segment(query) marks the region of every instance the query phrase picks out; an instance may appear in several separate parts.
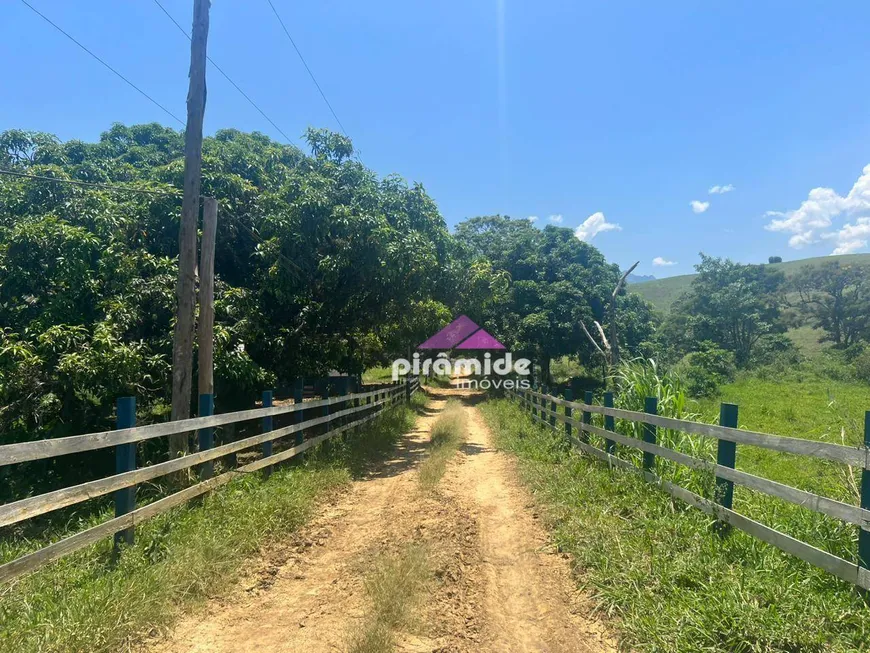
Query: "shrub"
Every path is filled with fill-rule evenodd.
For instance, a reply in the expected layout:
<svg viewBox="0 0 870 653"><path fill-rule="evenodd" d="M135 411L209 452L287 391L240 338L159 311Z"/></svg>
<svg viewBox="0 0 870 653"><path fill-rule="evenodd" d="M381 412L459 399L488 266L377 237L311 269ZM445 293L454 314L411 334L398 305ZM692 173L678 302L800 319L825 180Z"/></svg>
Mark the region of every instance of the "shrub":
<svg viewBox="0 0 870 653"><path fill-rule="evenodd" d="M721 348L709 341L705 341L699 344L699 349L685 356L677 367L677 372L686 379L688 392L694 396L713 396L722 384L733 380L736 369L734 353Z"/></svg>
<svg viewBox="0 0 870 653"><path fill-rule="evenodd" d="M866 349L863 353L856 357L854 363L856 375L859 379L870 384L870 349Z"/></svg>

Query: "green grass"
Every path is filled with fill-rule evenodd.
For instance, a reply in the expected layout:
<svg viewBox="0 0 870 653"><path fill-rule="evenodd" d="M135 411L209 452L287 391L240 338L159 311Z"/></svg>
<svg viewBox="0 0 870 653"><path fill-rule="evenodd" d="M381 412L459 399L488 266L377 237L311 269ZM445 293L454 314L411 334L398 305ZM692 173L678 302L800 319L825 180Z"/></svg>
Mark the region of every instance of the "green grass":
<svg viewBox="0 0 870 653"><path fill-rule="evenodd" d="M420 482L424 489L431 489L436 486L445 472L447 463L453 456L465 438L466 421L465 413L461 404L454 400L450 400L442 413L432 426L427 457L420 466L418 475Z"/></svg>
<svg viewBox="0 0 870 653"><path fill-rule="evenodd" d="M649 281L637 284L628 284L628 291L638 294L663 312L669 311L672 304L682 293L689 289L692 281L696 275L691 274L671 277ZM843 264L870 264L870 253L835 256L818 257L785 262L773 265L773 267L784 272L787 278L792 275L805 265L818 266L836 260Z"/></svg>
<svg viewBox="0 0 870 653"><path fill-rule="evenodd" d="M451 388L455 386L453 386L451 377L446 375L433 375L428 377L424 377L424 381L427 385L431 385L435 387L442 388Z"/></svg>
<svg viewBox="0 0 870 653"><path fill-rule="evenodd" d="M674 499L646 483L636 475L617 470L568 449L562 436L537 426L513 403L496 399L482 404L482 410L496 437L497 445L517 455L522 477L544 510L558 547L572 555L577 565L579 583L591 592L603 612L616 618L613 626L620 632L624 646L639 651L670 652L773 652L870 651L870 610L853 587L824 572L736 530L723 539L713 534L711 521L705 514ZM737 497L735 508L766 523L842 555L854 556L854 531L802 509L747 495ZM697 492L710 483L685 477ZM658 471L666 476L670 468L661 464Z"/></svg>
<svg viewBox="0 0 870 653"><path fill-rule="evenodd" d="M363 374L362 378L363 384L370 384L383 383L392 381L392 368L388 366L376 367L367 369Z"/></svg>
<svg viewBox="0 0 870 653"><path fill-rule="evenodd" d="M864 412L870 409L870 385L830 380L806 371L798 369L758 379L757 374L747 375L733 383L722 386L718 398L698 401L697 405L703 421L711 422L717 419L720 401L739 405L739 428L780 435L855 446L863 443L863 426ZM754 447L737 446L737 468L804 489L854 503L856 499L844 466L802 456L792 456ZM750 492L739 487L738 493Z"/></svg>
<svg viewBox="0 0 870 653"><path fill-rule="evenodd" d="M376 560L371 571L365 579L365 589L371 603L362 625L350 640L349 653L388 653L396 649L395 637L396 631L414 624L415 610L422 601L426 588L434 578L427 548L417 542L406 546L396 553L382 556Z"/></svg>
<svg viewBox="0 0 870 653"><path fill-rule="evenodd" d="M419 392L411 406L400 406L362 428L360 434L330 441L307 453L301 461L281 467L268 478L260 474L250 474L205 497L200 503L182 507L137 527L136 544L125 551L117 567L111 565L111 541L106 541L57 562L2 589L0 601L0 650L20 653L115 653L146 635L168 627L181 613L188 613L207 598L222 594L235 583L245 560L256 555L261 548L297 529L309 518L321 497L349 483L370 461L387 453L400 435L410 429L415 419L414 405L425 401ZM2 553L10 557L24 550L7 542ZM25 548L39 548L40 543L30 542Z"/></svg>
<svg viewBox="0 0 870 653"><path fill-rule="evenodd" d="M823 330L814 328L808 324L800 327L789 329L785 334L792 342L803 356L811 360L815 360L823 356L830 347L830 343L824 343L820 341L821 337L826 333Z"/></svg>

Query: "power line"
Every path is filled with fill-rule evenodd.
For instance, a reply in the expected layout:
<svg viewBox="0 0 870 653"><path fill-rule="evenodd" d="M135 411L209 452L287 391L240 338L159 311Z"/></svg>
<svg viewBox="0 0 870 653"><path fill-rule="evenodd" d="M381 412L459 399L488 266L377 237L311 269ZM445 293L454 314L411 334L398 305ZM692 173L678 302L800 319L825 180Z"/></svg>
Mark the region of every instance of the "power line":
<svg viewBox="0 0 870 653"><path fill-rule="evenodd" d="M30 4L27 0L20 0L26 6L88 54L147 99L175 120L184 127L185 123L165 107L106 62L47 17Z"/></svg>
<svg viewBox="0 0 870 653"><path fill-rule="evenodd" d="M273 4L272 0L267 1L293 47L329 109L345 137L349 137L336 113L307 63Z"/></svg>
<svg viewBox="0 0 870 653"><path fill-rule="evenodd" d="M178 190L173 192L148 189L143 189L120 185L91 182L50 177L42 175L37 175L4 169L0 169L0 175L4 175L35 180L64 184L96 188L118 192L129 192L153 195L179 197L182 191Z"/></svg>
<svg viewBox="0 0 870 653"><path fill-rule="evenodd" d="M287 141L292 144L292 140L264 111L248 96L210 56L206 58L222 76L252 105ZM154 0L155 3L184 36L191 40L190 35L174 18L161 3L159 0Z"/></svg>

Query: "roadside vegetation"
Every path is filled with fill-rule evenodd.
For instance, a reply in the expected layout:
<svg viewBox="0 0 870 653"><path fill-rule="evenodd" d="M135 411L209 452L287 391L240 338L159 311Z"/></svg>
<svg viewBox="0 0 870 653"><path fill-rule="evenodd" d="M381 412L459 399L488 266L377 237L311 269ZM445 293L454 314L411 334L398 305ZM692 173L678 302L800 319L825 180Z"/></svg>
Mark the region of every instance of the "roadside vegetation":
<svg viewBox="0 0 870 653"><path fill-rule="evenodd" d="M348 649L349 653L390 653L396 649L396 636L398 631L409 628L417 622L416 611L424 599L427 586L434 580L429 553L425 545L418 543L413 543L392 554L384 554L375 561L374 567L367 575L364 582L370 605L359 629L352 637Z"/></svg>
<svg viewBox="0 0 870 653"><path fill-rule="evenodd" d="M573 555L580 585L587 588L605 613L615 618L625 646L634 650L662 652L709 651L723 652L866 651L870 642L870 622L865 601L851 585L734 529L724 539L714 534L710 518L648 485L638 476L608 467L565 446L564 436L536 425L514 402L494 399L480 406L500 446L518 456L522 477L545 510L559 549ZM737 494L735 508L775 527L839 553L854 555L854 531L796 507L792 510L761 497ZM657 460L661 474L699 493L709 491L710 478L676 470ZM702 445L688 438L667 444L705 457ZM679 390L673 393L672 408L679 404Z"/></svg>
<svg viewBox="0 0 870 653"><path fill-rule="evenodd" d="M426 459L421 464L418 473L421 485L425 489L430 490L436 486L444 474L447 464L466 438L466 417L462 406L458 401L450 400L431 428L430 437Z"/></svg>
<svg viewBox="0 0 870 653"><path fill-rule="evenodd" d="M137 526L135 546L125 549L117 565L112 564L112 541L106 541L57 562L0 590L0 650L21 653L69 653L73 651L113 653L171 625L175 619L208 599L228 591L261 548L301 527L306 521L321 498L347 484L371 462L388 453L400 435L411 428L417 415L414 409L426 400L417 392L411 406L401 404L348 437L331 440L304 455L302 460L278 468L272 475L250 474L207 496L197 505L182 507ZM6 547L1 551L5 560L21 554L25 550ZM28 548L39 548L40 542L30 542Z"/></svg>

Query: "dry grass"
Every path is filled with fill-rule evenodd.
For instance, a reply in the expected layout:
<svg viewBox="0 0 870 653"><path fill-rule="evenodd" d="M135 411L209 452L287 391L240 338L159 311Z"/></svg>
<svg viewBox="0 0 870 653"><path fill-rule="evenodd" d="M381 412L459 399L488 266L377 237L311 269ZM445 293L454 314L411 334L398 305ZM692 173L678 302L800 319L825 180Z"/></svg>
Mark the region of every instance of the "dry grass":
<svg viewBox="0 0 870 653"><path fill-rule="evenodd" d="M395 650L395 634L397 630L410 626L414 621L414 614L432 577L432 572L427 549L421 544L410 544L396 554L385 556L378 560L365 582L365 587L371 602L371 607L359 631L351 638L349 653L388 653Z"/></svg>
<svg viewBox="0 0 870 653"><path fill-rule="evenodd" d="M419 471L420 482L424 489L432 489L437 485L445 471L447 463L453 456L465 438L466 424L465 413L461 404L451 400L447 404L443 412L433 425L430 435L429 453L425 461L421 465Z"/></svg>

